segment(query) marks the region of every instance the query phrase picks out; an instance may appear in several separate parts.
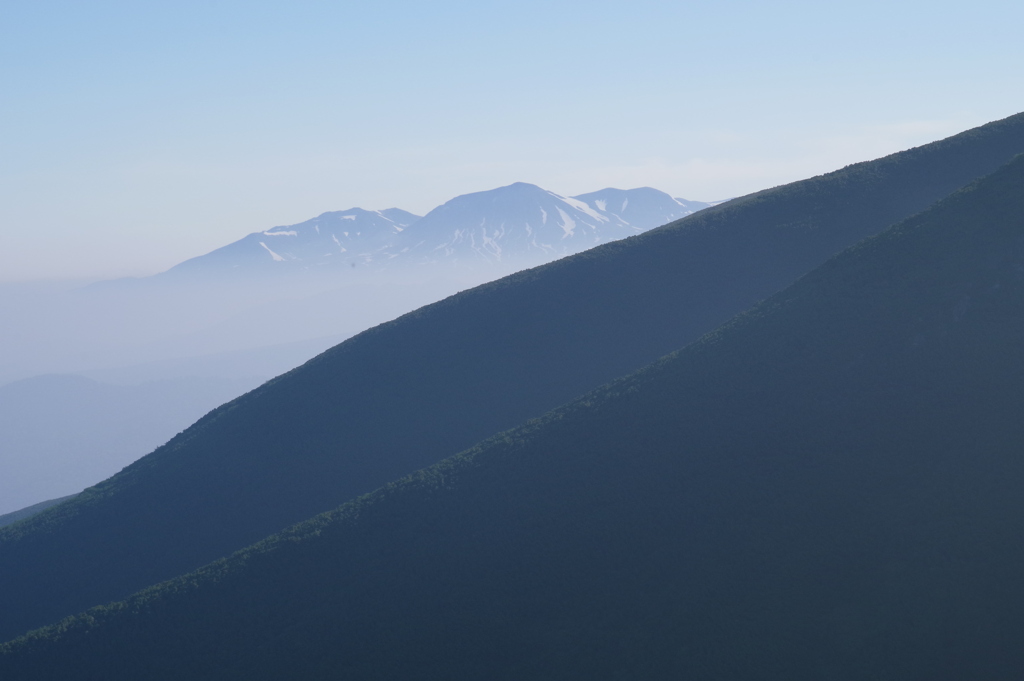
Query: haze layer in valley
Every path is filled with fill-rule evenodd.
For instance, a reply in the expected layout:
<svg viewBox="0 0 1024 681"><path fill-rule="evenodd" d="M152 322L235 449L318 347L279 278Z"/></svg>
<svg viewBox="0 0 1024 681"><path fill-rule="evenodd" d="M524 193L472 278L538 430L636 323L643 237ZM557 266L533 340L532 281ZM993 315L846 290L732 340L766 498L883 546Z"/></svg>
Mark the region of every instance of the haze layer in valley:
<svg viewBox="0 0 1024 681"><path fill-rule="evenodd" d="M700 210L710 204L674 198L653 188L608 189L568 198L530 184L516 184L457 197L421 217L397 208L375 211L358 208L326 213L297 224L267 228L152 277L84 283L70 282L0 284L0 317L10 321L0 328L0 406L4 406L0 443L0 514L78 491L114 473L176 434L214 407L294 367L353 334L478 284L600 244L637 234Z"/></svg>

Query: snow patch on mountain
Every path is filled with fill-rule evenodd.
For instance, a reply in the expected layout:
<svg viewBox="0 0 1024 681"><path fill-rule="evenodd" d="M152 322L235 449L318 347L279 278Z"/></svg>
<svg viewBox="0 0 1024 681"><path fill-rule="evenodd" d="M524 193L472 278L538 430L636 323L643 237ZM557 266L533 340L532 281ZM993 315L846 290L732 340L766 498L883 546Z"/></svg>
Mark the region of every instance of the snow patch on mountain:
<svg viewBox="0 0 1024 681"><path fill-rule="evenodd" d="M286 259L276 253L271 249L262 241L258 243L269 253L273 260L278 262L282 262Z"/></svg>
<svg viewBox="0 0 1024 681"><path fill-rule="evenodd" d="M564 232L563 239L565 238L572 237L574 233L576 223L567 213L560 208L557 209L561 217L561 225Z"/></svg>

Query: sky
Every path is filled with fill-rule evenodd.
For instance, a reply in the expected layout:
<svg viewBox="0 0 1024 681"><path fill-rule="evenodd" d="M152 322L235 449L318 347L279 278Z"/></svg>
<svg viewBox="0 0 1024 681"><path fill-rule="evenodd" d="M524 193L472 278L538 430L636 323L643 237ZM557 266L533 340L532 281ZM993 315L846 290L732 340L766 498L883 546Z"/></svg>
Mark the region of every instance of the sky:
<svg viewBox="0 0 1024 681"><path fill-rule="evenodd" d="M304 220L329 210L399 207L421 214L457 195L525 180L567 196L608 187L652 186L686 199L718 200L807 177L944 137L1024 110L1024 2L745 2L551 1L315 2L207 1L147 2L0 2L0 282L151 274L257 231Z"/></svg>

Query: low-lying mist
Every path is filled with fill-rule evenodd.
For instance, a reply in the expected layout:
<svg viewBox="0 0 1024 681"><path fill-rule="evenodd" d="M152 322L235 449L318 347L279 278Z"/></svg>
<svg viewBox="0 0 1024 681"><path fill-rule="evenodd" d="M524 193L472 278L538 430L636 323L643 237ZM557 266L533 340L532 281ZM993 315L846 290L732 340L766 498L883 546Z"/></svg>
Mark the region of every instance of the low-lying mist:
<svg viewBox="0 0 1024 681"><path fill-rule="evenodd" d="M97 282L47 282L0 284L0 349L0 514L78 491L112 475L190 425L209 410L302 363L348 337L417 308L502 275L514 267L478 269L433 268L428 272L335 272L331 274L177 280L165 277Z"/></svg>

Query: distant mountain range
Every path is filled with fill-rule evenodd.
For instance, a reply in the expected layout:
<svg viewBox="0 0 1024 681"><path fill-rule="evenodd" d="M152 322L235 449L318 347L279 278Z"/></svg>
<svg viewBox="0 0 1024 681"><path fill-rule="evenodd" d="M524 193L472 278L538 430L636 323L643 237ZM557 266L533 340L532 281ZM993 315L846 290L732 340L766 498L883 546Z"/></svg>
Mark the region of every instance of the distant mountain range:
<svg viewBox="0 0 1024 681"><path fill-rule="evenodd" d="M686 216L713 204L674 198L653 188L623 190L610 188L573 197L564 197L534 185L520 182L500 188L458 196L421 217L397 208L375 211L358 208L324 213L312 220L257 232L212 252L181 263L161 276L204 275L222 276L231 273L320 272L347 269L411 267L443 263L469 267L493 265L532 265L643 232Z"/></svg>

